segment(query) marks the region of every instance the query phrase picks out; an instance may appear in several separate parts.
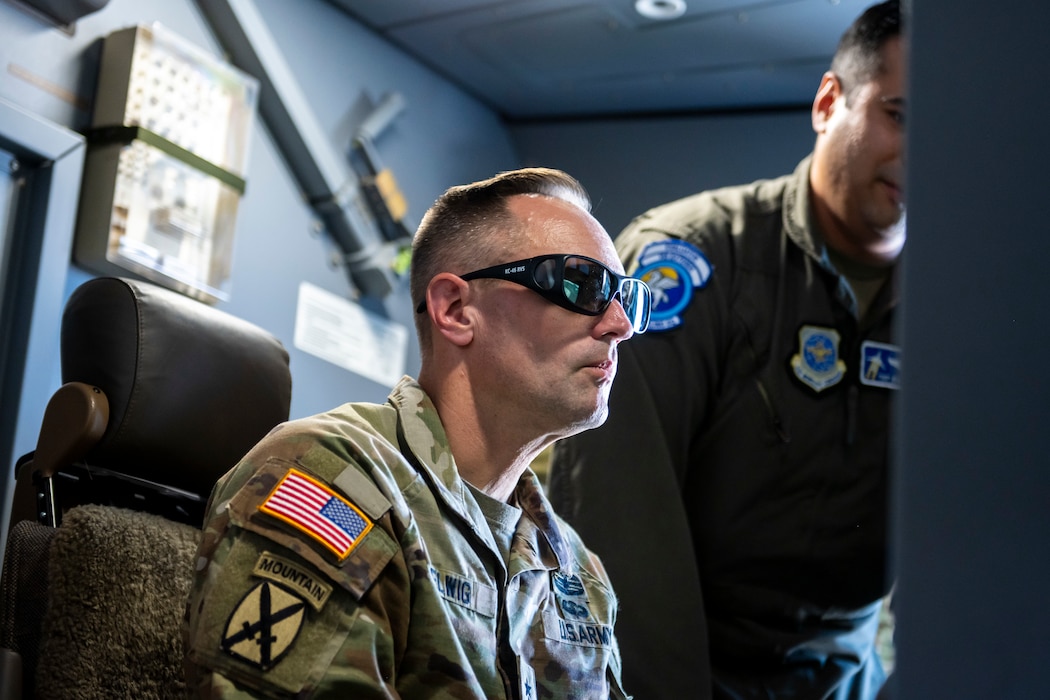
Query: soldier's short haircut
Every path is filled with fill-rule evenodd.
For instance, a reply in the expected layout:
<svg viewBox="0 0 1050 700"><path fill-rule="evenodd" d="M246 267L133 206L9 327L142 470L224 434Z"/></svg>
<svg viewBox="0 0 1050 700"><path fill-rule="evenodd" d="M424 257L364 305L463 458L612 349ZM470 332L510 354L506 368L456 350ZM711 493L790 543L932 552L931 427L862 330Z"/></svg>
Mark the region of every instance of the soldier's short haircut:
<svg viewBox="0 0 1050 700"><path fill-rule="evenodd" d="M410 288L412 303L417 304L424 300L428 284L433 277L442 272L461 274L512 259L519 245L523 225L507 209L508 199L518 195L541 195L564 200L589 212L591 204L587 192L575 178L557 169L533 167L503 172L485 180L452 187L439 197L423 217L413 240ZM416 325L422 349L429 346L429 324L425 314L416 314Z"/></svg>
<svg viewBox="0 0 1050 700"><path fill-rule="evenodd" d="M870 7L855 20L842 36L831 64L830 69L839 79L848 104L858 88L876 78L883 69L881 49L890 39L900 36L902 29L902 20L899 0L889 0Z"/></svg>

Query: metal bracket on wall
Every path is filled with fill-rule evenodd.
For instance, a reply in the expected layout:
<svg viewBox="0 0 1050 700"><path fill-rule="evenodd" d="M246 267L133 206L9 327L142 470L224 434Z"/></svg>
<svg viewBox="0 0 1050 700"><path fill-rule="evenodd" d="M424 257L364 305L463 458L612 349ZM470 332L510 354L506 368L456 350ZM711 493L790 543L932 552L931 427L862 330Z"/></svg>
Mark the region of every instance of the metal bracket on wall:
<svg viewBox="0 0 1050 700"><path fill-rule="evenodd" d="M395 241L403 247L410 247L412 234L407 228L404 221L407 205L392 171L381 164L375 142L381 133L388 127L404 108L404 101L400 93L392 92L387 94L362 122L354 134L350 155L350 162L361 179L361 188L375 217L377 227L388 240Z"/></svg>
<svg viewBox="0 0 1050 700"><path fill-rule="evenodd" d="M196 0L233 64L252 75L260 82L259 110L307 200L321 218L327 231L343 251L351 281L362 294L382 298L392 291L396 274L390 264L391 256L387 251L395 242L386 241L369 209L357 176L327 139L273 37L267 28L252 0Z"/></svg>

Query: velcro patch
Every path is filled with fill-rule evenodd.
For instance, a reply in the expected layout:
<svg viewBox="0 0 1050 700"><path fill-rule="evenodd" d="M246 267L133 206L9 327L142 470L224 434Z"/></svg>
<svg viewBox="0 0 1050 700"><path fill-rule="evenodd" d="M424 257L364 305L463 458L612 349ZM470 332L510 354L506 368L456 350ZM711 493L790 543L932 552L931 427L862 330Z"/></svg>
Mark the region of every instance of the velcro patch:
<svg viewBox="0 0 1050 700"><path fill-rule="evenodd" d="M641 252L638 262L638 267L633 274L647 283L653 294L649 331L660 331L669 330L683 324L682 314L692 298L694 290L701 289L707 285L713 273L713 267L704 254L693 245L683 240L669 239L648 244Z"/></svg>
<svg viewBox="0 0 1050 700"><path fill-rule="evenodd" d="M263 503L259 506L259 510L286 522L324 545L342 559L348 556L358 542L373 526L372 521L353 504L327 486L298 470L292 468L280 481Z"/></svg>
<svg viewBox="0 0 1050 700"><path fill-rule="evenodd" d="M820 326L804 325L798 330L799 342L798 351L791 359L790 363L796 377L816 392L820 392L839 383L846 374L846 363L841 359L839 349L841 335L834 329Z"/></svg>
<svg viewBox="0 0 1050 700"><path fill-rule="evenodd" d="M253 575L280 583L302 594L305 600L316 610L320 611L332 593L333 588L308 569L285 558L263 551L253 568Z"/></svg>
<svg viewBox="0 0 1050 700"><path fill-rule="evenodd" d="M901 351L899 347L894 345L872 341L864 341L861 347L861 367L860 380L863 384L895 390L900 389L900 373Z"/></svg>
<svg viewBox="0 0 1050 700"><path fill-rule="evenodd" d="M229 618L221 642L222 651L264 671L274 667L291 648L302 626L306 604L297 596L280 586L263 581L247 592Z"/></svg>
<svg viewBox="0 0 1050 700"><path fill-rule="evenodd" d="M544 631L546 638L561 642L579 646L601 648L612 647L615 643L612 627L607 625L575 621L566 621L550 610L543 614Z"/></svg>
<svg viewBox="0 0 1050 700"><path fill-rule="evenodd" d="M358 504L356 489L352 495L335 484L323 490L331 501L334 493L344 506L358 511L358 516L369 524L356 539L345 557L308 531L264 510L262 506L271 500L278 487L291 472L302 473L316 484L329 484L295 463L278 457L270 457L230 499L227 508L231 524L257 534L269 541L270 545L260 544L249 561L243 564L243 572L250 573L262 551L271 551L286 555L286 550L297 554L290 559L319 573L326 582L351 593L355 600L360 600L376 581L385 567L401 549L385 530L384 520L376 519L369 510L370 497ZM379 513L382 518L389 519L388 513Z"/></svg>
<svg viewBox="0 0 1050 700"><path fill-rule="evenodd" d="M492 619L496 615L498 603L497 589L482 584L474 579L448 572L443 572L430 565L429 570L430 576L436 587L438 594L445 600L467 608Z"/></svg>
<svg viewBox="0 0 1050 700"><path fill-rule="evenodd" d="M591 618L588 599L583 583L578 574L568 574L561 572L555 572L552 576L552 584L557 605L563 617L571 621L585 621Z"/></svg>
<svg viewBox="0 0 1050 700"><path fill-rule="evenodd" d="M537 695L535 671L530 664L527 663L523 657L517 656L518 674L520 682L520 697L524 700L535 700Z"/></svg>

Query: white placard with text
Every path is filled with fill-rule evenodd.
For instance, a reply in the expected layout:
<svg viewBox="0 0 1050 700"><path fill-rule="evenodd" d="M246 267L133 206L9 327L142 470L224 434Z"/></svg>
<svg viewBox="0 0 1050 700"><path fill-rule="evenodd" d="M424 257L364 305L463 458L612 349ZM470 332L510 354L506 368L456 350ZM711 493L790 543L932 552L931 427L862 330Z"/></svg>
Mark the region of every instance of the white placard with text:
<svg viewBox="0 0 1050 700"><path fill-rule="evenodd" d="M407 348L408 332L404 326L385 319L348 300L306 282L300 283L293 345L297 348L391 388L404 374Z"/></svg>

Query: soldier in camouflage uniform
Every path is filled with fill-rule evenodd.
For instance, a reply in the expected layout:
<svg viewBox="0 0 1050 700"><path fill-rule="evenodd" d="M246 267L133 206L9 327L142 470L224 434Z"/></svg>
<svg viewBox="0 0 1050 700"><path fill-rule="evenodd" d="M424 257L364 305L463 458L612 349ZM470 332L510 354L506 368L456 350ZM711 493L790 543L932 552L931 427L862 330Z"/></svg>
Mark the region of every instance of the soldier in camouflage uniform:
<svg viewBox="0 0 1050 700"><path fill-rule="evenodd" d="M622 698L619 651L613 631L617 602L603 567L571 528L554 514L528 464L551 441L603 423L620 341L646 329L650 291L639 281L624 277L610 237L588 212L588 198L575 180L559 171L527 168L447 191L427 214L414 241L412 281L422 359L419 382L404 377L384 404L346 404L330 412L280 425L215 485L209 505L184 627L188 684L195 697L426 698Z"/></svg>

